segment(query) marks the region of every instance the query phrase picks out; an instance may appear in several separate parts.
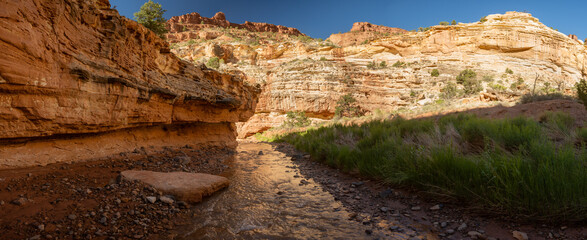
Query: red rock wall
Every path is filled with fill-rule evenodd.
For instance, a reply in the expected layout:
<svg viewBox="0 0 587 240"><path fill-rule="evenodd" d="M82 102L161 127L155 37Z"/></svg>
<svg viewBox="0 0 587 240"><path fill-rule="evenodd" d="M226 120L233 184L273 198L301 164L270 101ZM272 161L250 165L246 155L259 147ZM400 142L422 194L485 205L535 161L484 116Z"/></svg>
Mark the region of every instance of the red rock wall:
<svg viewBox="0 0 587 240"><path fill-rule="evenodd" d="M305 35L297 29L273 24L251 22L247 21L243 24L232 23L226 20L224 13L220 12L216 13L214 17L210 18L202 17L197 12L173 17L167 21L167 28L169 31L168 37L173 43L173 39L178 38L177 34L185 31L186 30L197 30L209 28L215 26L225 28L229 27L243 29L253 32L272 32L290 35Z"/></svg>
<svg viewBox="0 0 587 240"><path fill-rule="evenodd" d="M23 0L23 1L0 1L0 100L0 167L23 166L28 164L27 160L13 158L13 144L27 145L32 142L45 141L51 142L60 139L92 133L100 133L131 128L135 130L151 126L196 123L208 123L223 126L232 122L245 121L253 114L258 90L244 84L242 80L182 61L169 52L168 44L147 29L135 22L120 16L116 10L111 9L108 0ZM36 156L32 154L29 158L44 158L30 164L57 162L53 156ZM219 131L228 134L233 146L234 135L234 129ZM211 132L223 127L211 127Z"/></svg>

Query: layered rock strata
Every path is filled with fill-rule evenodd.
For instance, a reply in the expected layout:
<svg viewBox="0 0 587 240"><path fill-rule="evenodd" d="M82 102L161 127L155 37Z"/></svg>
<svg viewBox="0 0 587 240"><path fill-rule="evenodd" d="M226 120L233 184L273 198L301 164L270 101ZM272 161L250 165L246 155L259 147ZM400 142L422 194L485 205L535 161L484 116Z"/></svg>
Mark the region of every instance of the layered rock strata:
<svg viewBox="0 0 587 240"><path fill-rule="evenodd" d="M458 102L462 105L490 102L516 102L521 95L533 92L560 92L573 95L573 85L587 74L585 58L587 54L583 43L546 26L528 13L509 12L486 16L487 21L446 26L433 26L426 32L402 32L383 34L371 32L376 38L361 42L361 38L353 39L353 34L344 35L346 44L337 47L336 33L327 41L290 39L258 45L212 40L200 45L181 45L171 50L185 60L196 61L214 56L225 59L226 64L220 66L220 71L233 72L241 71L250 82L262 85L262 92L251 123L240 124L239 136L247 136L271 127L280 126L276 123L288 111L304 111L309 116L328 119L334 115L337 100L343 95L350 94L357 100L357 104L366 111L409 109L425 107L433 110L440 102ZM476 72L477 80L481 81L482 91L463 98L452 99L443 97L447 84L455 83L459 92L465 87L456 83L456 77L466 68ZM357 29L369 32L366 24L361 23ZM436 69L440 76L432 76L431 72Z"/></svg>
<svg viewBox="0 0 587 240"><path fill-rule="evenodd" d="M221 12L216 13L212 18L208 18L200 16L199 13L194 12L189 14L173 17L167 21L167 28L170 32L166 35L170 42L174 43L191 39L198 37L206 38L210 38L211 35L202 34L202 35L194 33L194 31L217 27L222 28L229 28L244 29L253 32L266 32L277 33L296 36L306 36L297 29L274 24L251 22L247 21L243 24L232 23L227 20L225 14Z"/></svg>
<svg viewBox="0 0 587 240"><path fill-rule="evenodd" d="M116 10L111 9L108 0L74 1L48 0L3 1L0 11L0 85L0 168L25 166L103 157L119 152L132 151L135 147L189 145L207 145L236 146L234 122L245 121L252 115L256 102L257 89L246 84L239 78L228 74L224 74L181 60L171 53L167 43L149 30L135 22L120 16Z"/></svg>
<svg viewBox="0 0 587 240"><path fill-rule="evenodd" d="M403 34L409 32L403 29L384 26L372 24L367 22L355 22L350 31L346 33L332 34L329 38L333 43L343 47L368 43L369 41L383 37L394 35L398 35Z"/></svg>

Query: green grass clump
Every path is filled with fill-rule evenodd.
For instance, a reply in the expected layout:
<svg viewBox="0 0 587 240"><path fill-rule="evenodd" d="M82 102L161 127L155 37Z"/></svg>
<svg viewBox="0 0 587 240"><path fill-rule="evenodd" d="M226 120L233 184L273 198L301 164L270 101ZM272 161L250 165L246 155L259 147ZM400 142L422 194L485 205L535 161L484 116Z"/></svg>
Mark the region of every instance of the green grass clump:
<svg viewBox="0 0 587 240"><path fill-rule="evenodd" d="M369 122L361 125L342 125L338 124L280 137L277 141L286 141L311 154L317 160L346 171L357 171L363 175L383 180L391 184L417 187L434 195L449 196L465 201L494 213L505 213L529 219L579 221L587 220L587 151L586 147L587 129L576 129L570 116L560 113L552 113L544 116L540 122L524 117L498 120L479 118L472 115L451 115L435 119L423 119L407 120L399 118L391 120ZM578 145L576 141L561 141L552 137L561 135L574 136L584 143Z"/></svg>
<svg viewBox="0 0 587 240"><path fill-rule="evenodd" d="M550 93L546 94L526 94L521 97L519 101L519 103L523 104L542 101L554 100L556 99L567 100L576 101L573 97L561 94L562 93Z"/></svg>

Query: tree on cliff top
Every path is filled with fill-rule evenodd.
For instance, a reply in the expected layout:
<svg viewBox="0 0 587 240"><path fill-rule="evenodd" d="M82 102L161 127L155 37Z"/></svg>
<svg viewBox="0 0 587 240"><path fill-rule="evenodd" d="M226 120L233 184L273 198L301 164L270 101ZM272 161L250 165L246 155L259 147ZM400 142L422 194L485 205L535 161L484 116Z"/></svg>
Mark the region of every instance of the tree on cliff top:
<svg viewBox="0 0 587 240"><path fill-rule="evenodd" d="M142 6L138 12L134 13L134 16L136 21L152 31L160 37L163 38L165 33L167 33L167 29L165 27L165 23L166 21L163 15L166 12L159 3L156 3L150 0Z"/></svg>

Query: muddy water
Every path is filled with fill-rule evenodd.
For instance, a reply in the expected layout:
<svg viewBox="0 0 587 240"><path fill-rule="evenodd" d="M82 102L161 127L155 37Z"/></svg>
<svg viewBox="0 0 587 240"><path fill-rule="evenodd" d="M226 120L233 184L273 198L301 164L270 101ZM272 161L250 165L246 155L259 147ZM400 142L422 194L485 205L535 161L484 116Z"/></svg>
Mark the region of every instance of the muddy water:
<svg viewBox="0 0 587 240"><path fill-rule="evenodd" d="M361 223L349 219L349 212L327 192L312 180L303 178L289 157L280 152L273 150L271 145L262 143L239 143L237 156L231 166L232 170L228 175L231 181L230 187L220 193L213 196L195 207L195 212L191 229L180 238L187 239L230 239L234 238L247 239L251 238L274 239L316 239L320 238L337 239L372 239L389 237L376 232L369 235L364 231L369 228Z"/></svg>

